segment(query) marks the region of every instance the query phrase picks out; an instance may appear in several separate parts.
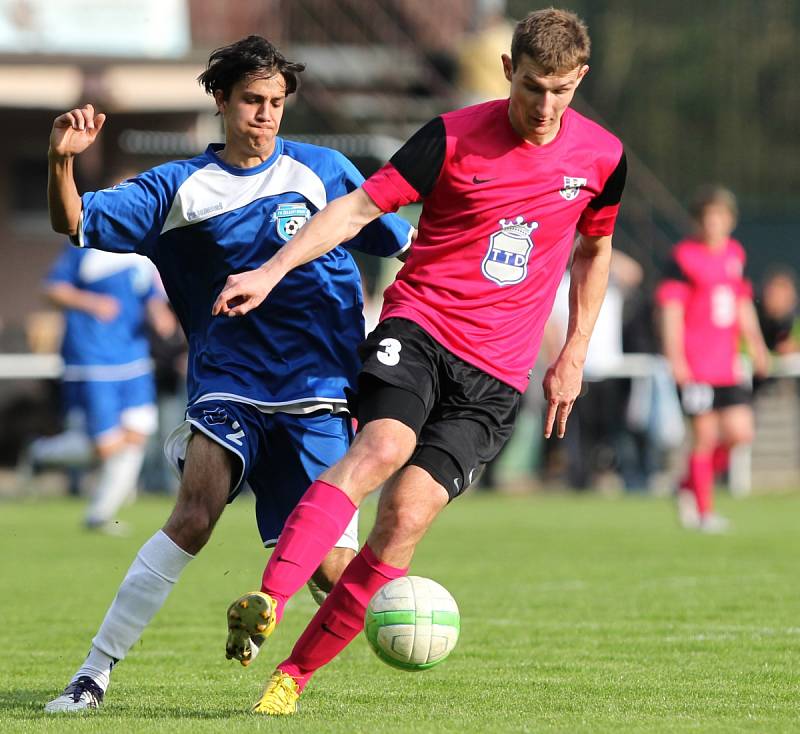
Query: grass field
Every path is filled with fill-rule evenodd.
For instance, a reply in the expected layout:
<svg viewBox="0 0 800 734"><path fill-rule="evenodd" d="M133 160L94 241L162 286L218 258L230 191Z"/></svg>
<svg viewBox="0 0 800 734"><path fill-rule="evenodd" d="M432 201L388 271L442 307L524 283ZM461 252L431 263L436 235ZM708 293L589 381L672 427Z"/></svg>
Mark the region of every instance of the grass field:
<svg viewBox="0 0 800 734"><path fill-rule="evenodd" d="M420 548L411 571L437 579L452 591L462 610L462 638L450 659L438 668L418 675L396 671L377 661L361 638L316 677L302 698L302 712L290 719L257 719L246 713L272 668L283 657L315 607L304 590L293 600L282 625L250 670L224 660L224 611L231 598L257 584L265 555L259 547L249 500L239 500L225 513L208 548L188 568L165 607L115 674L103 710L78 718L44 717L40 707L63 687L78 664L136 550L167 515L168 500L147 498L124 513L136 531L127 539L90 536L77 530L82 505L66 500L0 504L0 620L0 732L204 732L208 731L379 732L482 732L603 731L784 732L800 730L800 494L722 501L722 510L735 521L735 532L720 538L680 532L668 501L645 498L607 499L595 496L464 497L446 510Z"/></svg>

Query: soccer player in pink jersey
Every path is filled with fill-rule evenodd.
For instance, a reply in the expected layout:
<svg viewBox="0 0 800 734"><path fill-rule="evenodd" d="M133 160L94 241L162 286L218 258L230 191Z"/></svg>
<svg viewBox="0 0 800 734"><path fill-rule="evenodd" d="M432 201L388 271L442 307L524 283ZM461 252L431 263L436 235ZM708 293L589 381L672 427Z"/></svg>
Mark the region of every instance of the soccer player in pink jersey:
<svg viewBox="0 0 800 734"><path fill-rule="evenodd" d="M627 171L623 147L617 138L568 107L587 71L590 43L586 27L575 14L551 8L529 14L515 29L510 54L501 57L511 96L442 115L425 125L364 185L320 211L280 252L257 270L230 276L213 309L214 314L235 317L257 307L289 270L336 247L378 216L412 202L423 201L418 237L397 280L387 289L380 323L361 347L362 366L356 410L360 430L348 454L311 486L288 520L263 576L261 591L247 594L229 607L228 656L247 662L281 615L285 602L307 579L363 499L383 484L374 530L286 659L278 667L253 711L269 714L293 714L301 691L313 673L340 652L362 629L365 607L378 587L407 572L415 547L444 505L463 492L508 439L559 283L574 244L569 326L564 347L545 375L543 386L548 405L544 434L563 436L572 405L579 393L589 339L607 286L612 235Z"/></svg>
<svg viewBox="0 0 800 734"><path fill-rule="evenodd" d="M742 385L743 377L739 371L738 350L740 336L744 338L751 356L755 373L762 376L767 371L767 350L759 326L749 281L744 278L745 252L741 244L731 237L737 218L737 204L733 193L721 187L707 185L697 192L690 210L698 228L695 235L675 245L669 269L657 292L657 299L661 307L664 350L681 393L682 405L692 424L692 442L687 471L678 499L680 521L685 527L710 532L724 532L729 522L713 512L713 488L715 467L724 465L730 447L751 443L754 430L749 387Z"/></svg>

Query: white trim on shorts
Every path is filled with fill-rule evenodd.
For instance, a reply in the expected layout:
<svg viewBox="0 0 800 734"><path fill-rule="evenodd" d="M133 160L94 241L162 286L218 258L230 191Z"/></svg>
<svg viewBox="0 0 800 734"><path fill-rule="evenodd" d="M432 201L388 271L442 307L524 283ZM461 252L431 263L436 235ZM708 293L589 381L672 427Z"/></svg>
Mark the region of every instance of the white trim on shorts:
<svg viewBox="0 0 800 734"><path fill-rule="evenodd" d="M192 405L215 400L243 403L251 406L263 413L286 413L292 415L303 415L319 411L328 411L333 414L348 413L347 401L343 398L333 398L321 396L312 396L296 400L272 403L261 401L230 393L218 392L205 394L195 400Z"/></svg>
<svg viewBox="0 0 800 734"><path fill-rule="evenodd" d="M186 419L183 423L176 427L165 440L164 447L164 454L167 461L180 480L182 474L180 467L179 460L185 461L188 444L192 434L192 426L221 446L240 458L241 472L237 481L233 486L229 496L234 496L242 489L245 467L245 460L243 454L223 441L212 432L208 430L201 424L191 419Z"/></svg>

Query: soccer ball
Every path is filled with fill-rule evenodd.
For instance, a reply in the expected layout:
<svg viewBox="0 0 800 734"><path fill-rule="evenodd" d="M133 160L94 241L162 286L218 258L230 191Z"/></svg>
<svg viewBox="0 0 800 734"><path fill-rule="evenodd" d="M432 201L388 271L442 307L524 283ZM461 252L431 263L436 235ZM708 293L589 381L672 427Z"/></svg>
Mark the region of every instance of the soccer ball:
<svg viewBox="0 0 800 734"><path fill-rule="evenodd" d="M416 576L406 576L390 581L378 590L369 603L365 616L365 632L369 645L379 658L390 665L408 671L419 671L428 669L443 661L455 647L460 632L460 616L456 602L447 590L439 584L429 579Z"/></svg>

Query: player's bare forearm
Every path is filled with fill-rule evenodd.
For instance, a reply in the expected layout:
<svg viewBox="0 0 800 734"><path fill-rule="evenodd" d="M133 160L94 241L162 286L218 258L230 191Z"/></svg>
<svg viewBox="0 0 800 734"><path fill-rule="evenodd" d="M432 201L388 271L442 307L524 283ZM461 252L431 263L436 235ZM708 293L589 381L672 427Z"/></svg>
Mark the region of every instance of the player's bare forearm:
<svg viewBox="0 0 800 734"><path fill-rule="evenodd" d="M54 230L64 234L73 235L77 234L81 210L81 200L75 185L73 172L75 156L80 154L93 143L105 123L106 117L103 113L96 113L92 105L88 104L83 107L74 109L55 118L50 134L48 154L49 169L48 182L48 202L51 224Z"/></svg>
<svg viewBox="0 0 800 734"><path fill-rule="evenodd" d="M566 340L558 356L546 373L543 383L544 396L548 404L544 427L544 436L549 438L555 426L560 439L565 435L567 419L581 390L583 370L590 338L606 292L611 256L611 237L591 237L581 236L575 251L570 275L569 320Z"/></svg>
<svg viewBox="0 0 800 734"><path fill-rule="evenodd" d="M155 332L163 339L167 339L174 333L178 326L177 319L169 305L167 300L159 296L154 296L147 300L146 307L148 320Z"/></svg>
<svg viewBox="0 0 800 734"><path fill-rule="evenodd" d="M81 289L67 282L54 282L45 287L45 295L50 302L61 309L83 311L103 321L113 320L119 312L119 302L111 296Z"/></svg>
<svg viewBox="0 0 800 734"><path fill-rule="evenodd" d="M313 260L356 236L365 226L383 213L360 187L347 195L333 201L311 219L273 259L278 270L284 274L297 267Z"/></svg>
<svg viewBox="0 0 800 734"><path fill-rule="evenodd" d="M661 325L662 351L670 364L676 383L681 386L692 379L685 353L684 344L684 305L678 301L669 301L661 309Z"/></svg>
<svg viewBox="0 0 800 734"><path fill-rule="evenodd" d="M585 360L588 344L606 292L612 252L611 237L591 237L581 236L576 247L570 273L569 320L565 344L561 352L582 365Z"/></svg>
<svg viewBox="0 0 800 734"><path fill-rule="evenodd" d="M319 212L274 256L257 269L229 276L223 289L214 303L212 310L212 315L240 316L259 306L282 278L293 269L317 258L356 236L365 226L383 213L364 191L360 188L332 202Z"/></svg>
<svg viewBox="0 0 800 734"><path fill-rule="evenodd" d="M74 157L58 157L50 154L49 159L48 188L48 205L51 225L54 231L71 236L77 234L82 206L81 199L74 181L73 169Z"/></svg>
<svg viewBox="0 0 800 734"><path fill-rule="evenodd" d="M44 295L51 304L62 309L89 310L85 307L87 302L86 293L68 283L53 283L46 286L44 290Z"/></svg>

